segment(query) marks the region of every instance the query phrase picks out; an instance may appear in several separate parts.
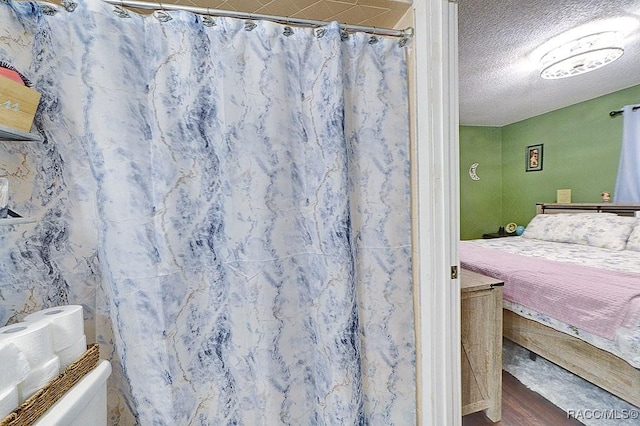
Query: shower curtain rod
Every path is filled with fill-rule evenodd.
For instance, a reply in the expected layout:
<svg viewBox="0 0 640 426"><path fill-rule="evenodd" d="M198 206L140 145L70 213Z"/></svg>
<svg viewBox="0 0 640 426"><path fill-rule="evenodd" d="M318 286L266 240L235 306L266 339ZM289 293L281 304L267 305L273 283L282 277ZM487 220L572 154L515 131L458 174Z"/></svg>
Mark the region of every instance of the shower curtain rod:
<svg viewBox="0 0 640 426"><path fill-rule="evenodd" d="M181 5L157 3L133 0L101 0L112 5L145 9L162 10L166 11L173 10L178 10L187 11L198 14L245 19L249 19L264 20L281 23L286 23L299 26L308 26L315 27L327 25L327 22L302 19L287 17L267 15L244 12L222 10L209 8ZM340 27L345 30L352 32L362 32L375 35L408 38L411 38L414 34L414 29L411 27L401 30L342 24L341 22Z"/></svg>
<svg viewBox="0 0 640 426"><path fill-rule="evenodd" d="M615 110L617 111L612 111L608 114L612 117L613 117L619 114L623 114L623 110ZM636 111L636 110L640 109L640 106L634 106L633 108L632 106L632 111Z"/></svg>

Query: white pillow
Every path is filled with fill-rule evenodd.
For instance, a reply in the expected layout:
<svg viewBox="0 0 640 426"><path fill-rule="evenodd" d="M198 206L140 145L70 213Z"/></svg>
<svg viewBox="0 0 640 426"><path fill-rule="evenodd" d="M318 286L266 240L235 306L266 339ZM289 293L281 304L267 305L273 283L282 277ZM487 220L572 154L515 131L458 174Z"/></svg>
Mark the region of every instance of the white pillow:
<svg viewBox="0 0 640 426"><path fill-rule="evenodd" d="M635 218L618 216L610 213L562 213L560 214L545 214L535 216L526 228L523 237L558 242L579 244L615 250L622 250L626 248L627 241L635 223Z"/></svg>
<svg viewBox="0 0 640 426"><path fill-rule="evenodd" d="M626 249L636 251L640 251L640 219L636 219L634 227L628 239Z"/></svg>

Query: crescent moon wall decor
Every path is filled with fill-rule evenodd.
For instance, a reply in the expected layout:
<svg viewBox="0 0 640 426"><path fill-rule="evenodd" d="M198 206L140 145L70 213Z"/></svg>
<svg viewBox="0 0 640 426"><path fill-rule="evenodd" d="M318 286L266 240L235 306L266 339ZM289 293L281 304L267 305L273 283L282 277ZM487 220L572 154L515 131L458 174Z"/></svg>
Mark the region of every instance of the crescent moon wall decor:
<svg viewBox="0 0 640 426"><path fill-rule="evenodd" d="M474 163L470 166L469 171L469 175L472 180L476 181L480 180L480 178L477 174L477 168L479 165L479 163Z"/></svg>

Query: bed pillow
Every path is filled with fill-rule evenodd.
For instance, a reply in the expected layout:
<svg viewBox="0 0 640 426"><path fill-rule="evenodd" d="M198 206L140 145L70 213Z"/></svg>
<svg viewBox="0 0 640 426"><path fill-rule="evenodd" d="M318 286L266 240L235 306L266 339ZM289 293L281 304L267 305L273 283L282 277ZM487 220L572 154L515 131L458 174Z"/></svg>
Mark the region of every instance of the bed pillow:
<svg viewBox="0 0 640 426"><path fill-rule="evenodd" d="M581 240L580 235L585 235L583 229L587 221L597 221L603 214L599 213L590 213L578 214L563 213L561 214L540 214L535 216L528 224L522 236L526 238L538 239L548 241L571 243L576 243ZM608 218L616 214L605 214Z"/></svg>
<svg viewBox="0 0 640 426"><path fill-rule="evenodd" d="M634 227L628 239L626 249L636 251L640 251L640 219L636 219Z"/></svg>
<svg viewBox="0 0 640 426"><path fill-rule="evenodd" d="M558 242L579 244L615 250L622 250L626 248L628 239L635 223L635 217L623 217L608 213L578 213L568 214L543 214L535 216L528 225L522 236L526 238L530 238Z"/></svg>

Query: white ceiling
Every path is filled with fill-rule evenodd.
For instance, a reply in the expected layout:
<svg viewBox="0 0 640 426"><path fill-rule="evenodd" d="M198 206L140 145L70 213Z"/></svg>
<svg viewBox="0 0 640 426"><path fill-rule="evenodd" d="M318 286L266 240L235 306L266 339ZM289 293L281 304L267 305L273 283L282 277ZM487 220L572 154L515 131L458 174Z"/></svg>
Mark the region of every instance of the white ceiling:
<svg viewBox="0 0 640 426"><path fill-rule="evenodd" d="M459 65L460 87L460 121L462 125L502 126L629 87L640 84L640 0L459 0ZM598 31L613 29L623 31L625 52L622 58L602 68L585 74L558 80L545 80L540 77L540 68L536 60L542 55L536 49L554 37L570 31L575 35L584 35L588 25Z"/></svg>

